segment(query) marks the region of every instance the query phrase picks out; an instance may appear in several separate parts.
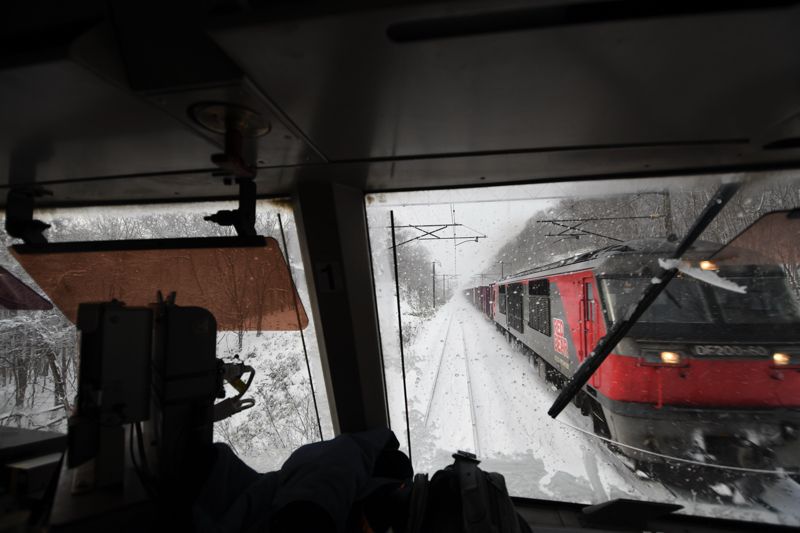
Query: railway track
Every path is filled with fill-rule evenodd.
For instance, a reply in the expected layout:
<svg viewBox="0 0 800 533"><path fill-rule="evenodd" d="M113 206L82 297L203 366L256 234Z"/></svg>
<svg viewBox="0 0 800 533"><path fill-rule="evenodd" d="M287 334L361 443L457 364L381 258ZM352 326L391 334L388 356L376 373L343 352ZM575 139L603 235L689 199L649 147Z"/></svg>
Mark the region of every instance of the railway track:
<svg viewBox="0 0 800 533"><path fill-rule="evenodd" d="M477 423L477 418L473 393L472 388L472 381L470 372L469 357L467 349L465 337L463 329L463 325L458 325L461 332L461 338L463 349L463 353L466 373L465 374L467 382L468 398L470 407L471 421L474 444L475 455L480 457L480 447Z"/></svg>
<svg viewBox="0 0 800 533"><path fill-rule="evenodd" d="M472 381L469 363L469 359L463 327L459 324L458 328L460 336L461 350L464 360L466 382L473 442L476 456L480 454L480 445L475 402L472 387ZM439 355L436 372L426 408L424 422L426 428L430 419L437 393L437 389L440 382L440 377L445 357L455 355L453 354L448 354L448 347L452 351L452 346L447 343L451 342L452 325L457 313L452 313L449 319L443 343Z"/></svg>
<svg viewBox="0 0 800 533"><path fill-rule="evenodd" d="M424 422L425 427L427 427L431 410L436 393L436 389L439 381L439 377L448 341L453 320L455 315L454 313L450 315L443 344L441 349L437 368L431 392L426 408Z"/></svg>

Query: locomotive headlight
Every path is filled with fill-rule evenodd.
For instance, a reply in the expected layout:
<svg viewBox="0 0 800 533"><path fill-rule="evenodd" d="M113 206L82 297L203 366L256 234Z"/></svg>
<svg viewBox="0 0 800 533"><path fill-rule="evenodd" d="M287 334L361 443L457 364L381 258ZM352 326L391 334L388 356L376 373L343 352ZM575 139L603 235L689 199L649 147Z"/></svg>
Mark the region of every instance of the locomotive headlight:
<svg viewBox="0 0 800 533"><path fill-rule="evenodd" d="M683 367L689 365L689 357L686 356L684 351L675 347L670 347L666 350L653 347L643 347L640 352L640 364L647 366L666 367Z"/></svg>
<svg viewBox="0 0 800 533"><path fill-rule="evenodd" d="M791 356L785 353L779 352L775 352L772 357L774 364L777 366L785 366L791 364Z"/></svg>
<svg viewBox="0 0 800 533"><path fill-rule="evenodd" d="M681 357L679 353L670 351L662 351L660 354L660 358L662 363L670 365L676 365L681 363Z"/></svg>
<svg viewBox="0 0 800 533"><path fill-rule="evenodd" d="M719 268L715 262L707 260L699 261L699 265L702 270L711 271L715 271L719 270Z"/></svg>

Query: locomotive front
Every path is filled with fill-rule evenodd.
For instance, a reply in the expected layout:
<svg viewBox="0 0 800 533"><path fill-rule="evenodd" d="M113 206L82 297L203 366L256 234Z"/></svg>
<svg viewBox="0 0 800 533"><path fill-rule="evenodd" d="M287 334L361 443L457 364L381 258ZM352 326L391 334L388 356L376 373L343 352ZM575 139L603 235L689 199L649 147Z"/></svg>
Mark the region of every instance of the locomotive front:
<svg viewBox="0 0 800 533"><path fill-rule="evenodd" d="M669 462L670 457L703 463L754 469L782 468L796 476L800 470L800 313L796 288L791 287L784 267L750 253L738 253L733 260L709 260L715 247L706 242L685 258L678 273L600 368L595 397L602 407L601 427L614 440L629 446L624 453L645 462ZM606 323L610 324L624 318L648 284L661 282L654 275L664 251L641 249L614 255L597 272Z"/></svg>

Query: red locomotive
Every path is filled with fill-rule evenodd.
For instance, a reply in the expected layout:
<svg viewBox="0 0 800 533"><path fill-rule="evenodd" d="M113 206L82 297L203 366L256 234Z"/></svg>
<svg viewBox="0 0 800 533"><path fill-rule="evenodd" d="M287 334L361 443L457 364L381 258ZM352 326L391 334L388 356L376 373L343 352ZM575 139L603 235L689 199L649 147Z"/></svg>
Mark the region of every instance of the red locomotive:
<svg viewBox="0 0 800 533"><path fill-rule="evenodd" d="M662 454L726 465L756 468L781 467L796 475L800 466L800 311L781 266L752 264L720 266L704 259L716 248L699 242L687 259L703 270L717 270L720 276L746 288L744 295L683 275L677 276L612 352L574 401L584 415L592 417L595 433L618 442ZM576 370L614 321L622 318L658 272L658 258L668 257L672 245L666 241L644 240L620 244L519 273L492 284L467 291L474 303L511 340L533 356L541 376L560 387ZM623 453L637 460L658 463L658 457L628 448Z"/></svg>

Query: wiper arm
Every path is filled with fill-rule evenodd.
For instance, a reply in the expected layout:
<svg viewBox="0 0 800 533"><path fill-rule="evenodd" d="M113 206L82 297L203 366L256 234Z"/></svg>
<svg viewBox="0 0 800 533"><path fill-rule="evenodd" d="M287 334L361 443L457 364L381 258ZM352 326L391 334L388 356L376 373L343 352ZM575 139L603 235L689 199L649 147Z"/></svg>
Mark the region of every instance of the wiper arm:
<svg viewBox="0 0 800 533"><path fill-rule="evenodd" d="M651 283L642 295L635 308L626 319L614 323L607 335L600 340L593 351L584 361L564 387L548 411L549 415L554 418L565 408L596 371L615 346L626 336L628 332L666 287L678 272L677 267L662 269L656 277L660 279L660 283ZM715 193L672 255L672 259L679 259L700 236L739 189L742 184L738 183L722 184Z"/></svg>

